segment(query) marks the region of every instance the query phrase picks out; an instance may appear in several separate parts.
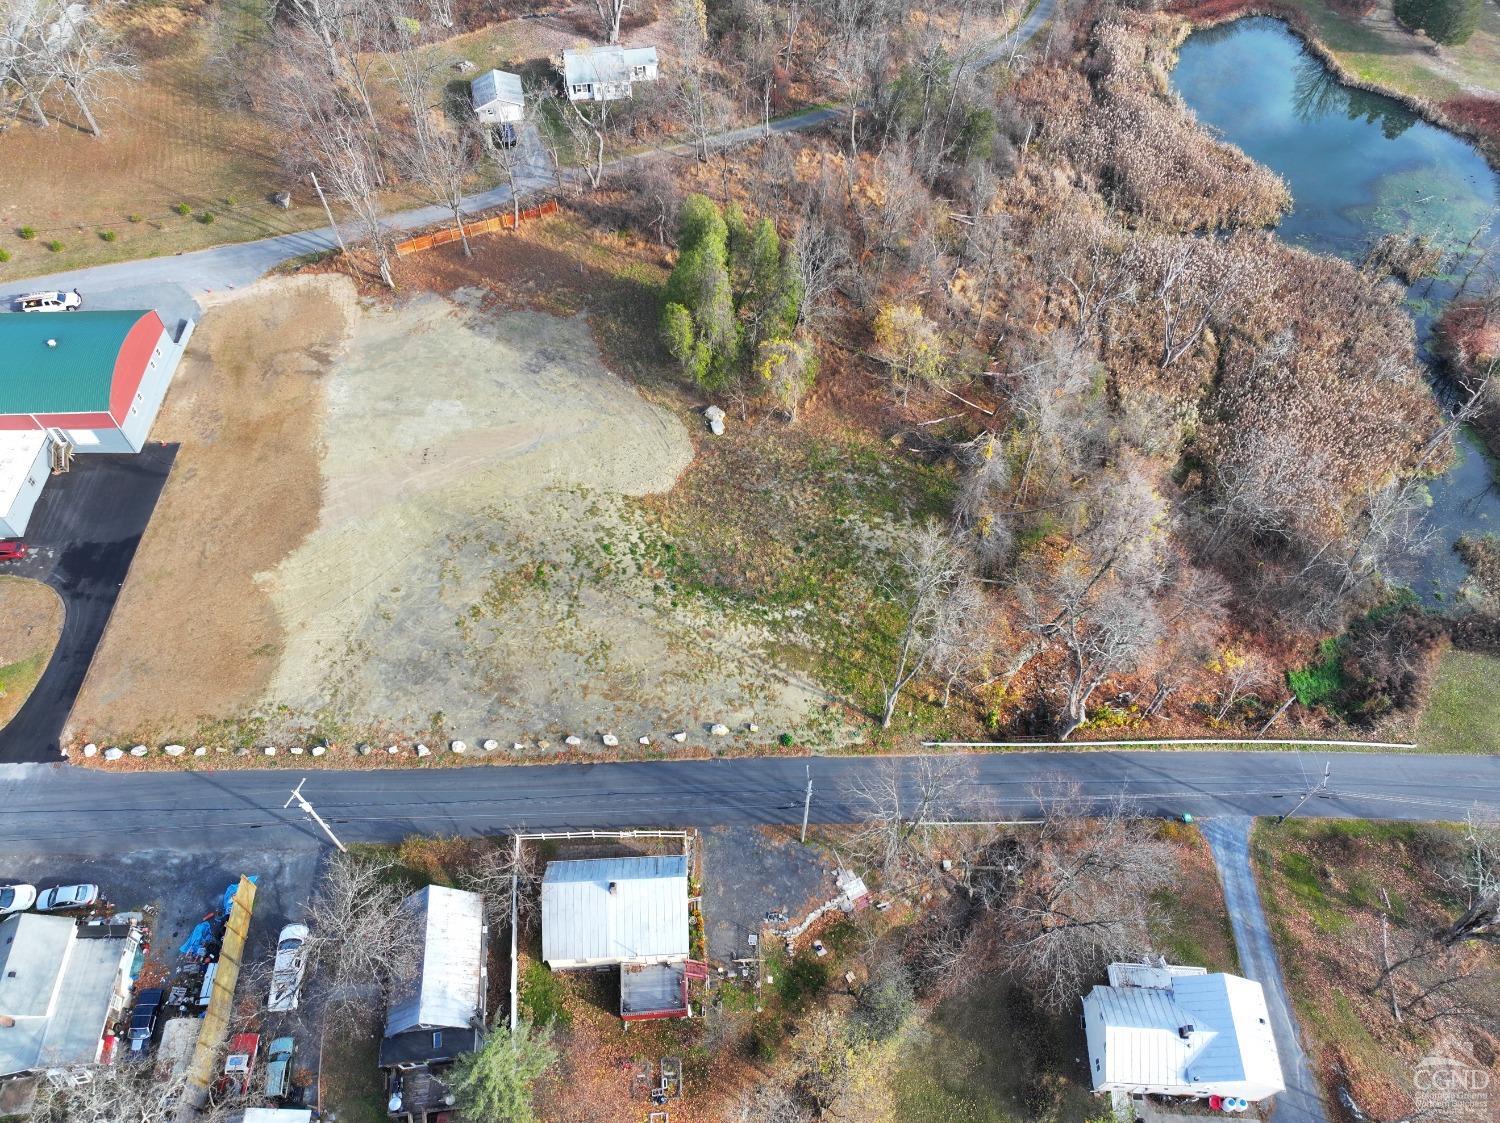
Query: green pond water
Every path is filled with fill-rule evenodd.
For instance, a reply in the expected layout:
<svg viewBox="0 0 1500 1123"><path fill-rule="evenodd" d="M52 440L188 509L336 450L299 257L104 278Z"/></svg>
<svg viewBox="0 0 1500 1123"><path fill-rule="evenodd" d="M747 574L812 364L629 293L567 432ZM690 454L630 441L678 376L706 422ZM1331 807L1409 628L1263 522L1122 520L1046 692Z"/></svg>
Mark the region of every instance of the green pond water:
<svg viewBox="0 0 1500 1123"><path fill-rule="evenodd" d="M1295 205L1276 230L1285 242L1356 261L1384 234L1410 232L1424 234L1447 251L1439 275L1411 286L1406 297L1424 354L1433 318L1473 271L1475 290L1487 268L1473 269L1495 245L1500 181L1472 145L1455 135L1426 123L1393 99L1346 87L1280 21L1256 17L1193 33L1184 43L1171 81L1200 122L1287 180ZM1409 576L1414 589L1428 599L1453 593L1467 573L1450 545L1465 532L1500 532L1500 497L1493 464L1471 435L1461 433L1456 465L1430 485L1432 506L1427 520L1442 539Z"/></svg>

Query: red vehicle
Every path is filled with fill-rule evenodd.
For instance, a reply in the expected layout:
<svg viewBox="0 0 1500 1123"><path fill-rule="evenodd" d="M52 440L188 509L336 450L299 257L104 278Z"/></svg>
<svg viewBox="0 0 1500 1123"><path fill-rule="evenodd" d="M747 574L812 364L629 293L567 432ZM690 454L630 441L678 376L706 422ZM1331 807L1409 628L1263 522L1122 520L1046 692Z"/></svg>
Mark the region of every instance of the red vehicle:
<svg viewBox="0 0 1500 1123"><path fill-rule="evenodd" d="M233 1091L242 1094L248 1091L258 1053L260 1036L253 1033L240 1033L231 1038L220 1084L221 1089L226 1092Z"/></svg>
<svg viewBox="0 0 1500 1123"><path fill-rule="evenodd" d="M17 560L24 559L29 555L26 545L18 539L0 540L0 561Z"/></svg>

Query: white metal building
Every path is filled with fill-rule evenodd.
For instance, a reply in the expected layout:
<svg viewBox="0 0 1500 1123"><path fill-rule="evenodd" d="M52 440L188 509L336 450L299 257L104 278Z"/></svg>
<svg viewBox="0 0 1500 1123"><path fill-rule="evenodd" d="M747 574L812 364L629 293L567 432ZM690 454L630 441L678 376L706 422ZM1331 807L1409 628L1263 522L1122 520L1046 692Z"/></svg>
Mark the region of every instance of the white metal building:
<svg viewBox="0 0 1500 1123"><path fill-rule="evenodd" d="M1214 1095L1260 1101L1283 1091L1284 1083L1263 989L1259 983L1229 974L1209 974L1203 968L1156 964L1115 964L1110 967L1110 986L1095 986L1082 1003L1093 1088L1097 1091L1198 1098Z"/></svg>
<svg viewBox="0 0 1500 1123"><path fill-rule="evenodd" d="M554 969L665 963L684 959L689 955L687 858L680 855L557 861L547 865L542 884L542 919L543 959Z"/></svg>
<svg viewBox="0 0 1500 1123"><path fill-rule="evenodd" d="M123 1008L129 996L132 966L140 937L132 925L99 923L80 925L70 918L23 912L0 921L0 1070L0 1077L40 1069L96 1063L102 1051L104 1030Z"/></svg>
<svg viewBox="0 0 1500 1123"><path fill-rule="evenodd" d="M477 76L471 83L471 102L478 119L485 124L517 123L521 121L524 113L524 95L521 77L514 73L491 69Z"/></svg>
<svg viewBox="0 0 1500 1123"><path fill-rule="evenodd" d="M49 438L45 432L38 430L0 431L0 538L18 537L24 534L32 511L50 473Z"/></svg>
<svg viewBox="0 0 1500 1123"><path fill-rule="evenodd" d="M626 48L615 46L601 46L580 50L564 50L562 71L564 90L570 101L607 101L632 97L634 82L653 81L658 77L658 58L656 47Z"/></svg>

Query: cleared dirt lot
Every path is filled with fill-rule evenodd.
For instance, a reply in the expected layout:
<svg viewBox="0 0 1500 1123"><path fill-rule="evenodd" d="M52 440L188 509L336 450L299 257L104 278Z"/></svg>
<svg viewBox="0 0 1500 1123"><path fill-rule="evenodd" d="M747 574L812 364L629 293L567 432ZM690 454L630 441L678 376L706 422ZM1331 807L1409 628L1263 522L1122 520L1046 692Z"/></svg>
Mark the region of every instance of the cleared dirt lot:
<svg viewBox="0 0 1500 1123"><path fill-rule="evenodd" d="M360 306L346 280L316 276L267 282L209 311L157 430L183 449L74 717L71 739L115 743L133 738L223 741L301 734L347 741L378 736L517 740L616 731L623 742L717 721L794 722L823 695L768 661L766 638L663 594L632 498L670 489L695 454L687 427L675 413L648 402L606 366L584 317L490 310L475 292Z"/></svg>
<svg viewBox="0 0 1500 1123"><path fill-rule="evenodd" d="M13 717L38 681L60 636L63 619L62 603L54 590L41 582L3 575L0 579L0 620L4 620L4 628L0 630L0 726Z"/></svg>

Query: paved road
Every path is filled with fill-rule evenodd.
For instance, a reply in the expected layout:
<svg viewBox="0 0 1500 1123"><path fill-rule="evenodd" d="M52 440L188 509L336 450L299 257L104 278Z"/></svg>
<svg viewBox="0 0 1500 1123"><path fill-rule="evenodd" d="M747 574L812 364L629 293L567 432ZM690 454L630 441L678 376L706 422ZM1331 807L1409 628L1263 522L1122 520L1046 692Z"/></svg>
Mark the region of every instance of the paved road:
<svg viewBox="0 0 1500 1123"><path fill-rule="evenodd" d="M1328 1123L1322 1100L1321 1088L1302 1045L1279 959L1261 902L1249 851L1251 820L1246 817L1229 817L1206 822L1202 827L1219 869L1243 975L1263 985L1287 1089L1275 1098L1275 1123Z"/></svg>
<svg viewBox="0 0 1500 1123"><path fill-rule="evenodd" d="M0 760L13 762L57 760L60 735L114 606L141 537L158 501L177 450L175 445L154 444L137 455L79 456L70 472L49 480L33 514L26 538L31 555L21 562L0 564L0 573L30 577L50 584L64 601L65 615L59 643L34 691L11 722L0 731Z"/></svg>
<svg viewBox="0 0 1500 1123"><path fill-rule="evenodd" d="M414 831L476 833L523 826L534 829L784 823L801 821L805 758L778 757L658 762L353 771L310 770L306 793L342 834L353 840L394 840ZM182 844L235 846L237 840L277 837L287 845L321 844L315 827L281 806L301 770L113 774L59 765L0 765L0 852L23 853L54 846L97 847ZM1107 752L982 754L968 758L975 774L949 809L949 819L1028 818L1036 813L1039 797L1073 787L1092 800L1127 798L1152 815L1241 816L1276 814L1290 807L1321 774L1324 757L1292 753L1226 752ZM1329 794L1309 801L1302 815L1457 820L1474 804L1500 811L1500 757L1344 754L1335 756ZM909 781L913 758L826 757L813 759L813 822L846 822L863 817L855 788L885 768L898 767Z"/></svg>
<svg viewBox="0 0 1500 1123"><path fill-rule="evenodd" d="M17 291L55 288L80 290L86 298L119 289L152 286L177 286L195 296L241 287L257 279L276 266L295 257L332 250L336 244L332 229L327 227L166 257L121 262L17 281ZM402 231L451 222L451 213L440 207L424 207L387 216L384 222L391 230ZM785 133L811 128L838 115L835 109L815 109L771 123L772 132ZM465 207L468 214L508 206L512 200L509 186L501 186L466 198ZM758 125L726 132L713 140L714 148L735 146L764 136L764 129ZM555 184L551 177L532 172L522 177L523 193L547 189ZM678 156L689 154L687 148L681 146L661 151ZM614 166L643 158L638 156L615 162Z"/></svg>

